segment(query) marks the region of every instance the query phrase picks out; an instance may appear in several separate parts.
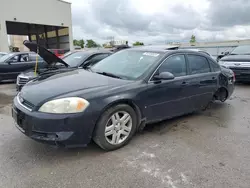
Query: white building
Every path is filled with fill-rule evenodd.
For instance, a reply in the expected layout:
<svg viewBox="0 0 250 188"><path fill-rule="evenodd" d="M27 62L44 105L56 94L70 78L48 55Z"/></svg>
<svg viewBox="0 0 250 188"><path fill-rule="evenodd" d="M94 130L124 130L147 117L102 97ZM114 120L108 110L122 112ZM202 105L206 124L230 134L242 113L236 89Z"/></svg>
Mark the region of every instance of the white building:
<svg viewBox="0 0 250 188"><path fill-rule="evenodd" d="M60 0L1 0L0 3L0 51L9 51L8 35L19 35L28 36L29 40L35 41L44 46L51 49L73 49L72 27L71 4L67 2Z"/></svg>

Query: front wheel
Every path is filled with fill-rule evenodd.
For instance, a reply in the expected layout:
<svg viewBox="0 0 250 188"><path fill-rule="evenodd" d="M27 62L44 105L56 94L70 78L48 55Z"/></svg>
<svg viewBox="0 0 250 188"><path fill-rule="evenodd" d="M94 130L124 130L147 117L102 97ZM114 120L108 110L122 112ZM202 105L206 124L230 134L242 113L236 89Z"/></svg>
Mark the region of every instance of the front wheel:
<svg viewBox="0 0 250 188"><path fill-rule="evenodd" d="M124 104L120 104L110 108L104 112L99 120L96 125L96 130L95 128L93 139L99 146L105 150L109 151L117 149L127 144L134 134L136 130L137 124L137 117L135 112L131 106Z"/></svg>

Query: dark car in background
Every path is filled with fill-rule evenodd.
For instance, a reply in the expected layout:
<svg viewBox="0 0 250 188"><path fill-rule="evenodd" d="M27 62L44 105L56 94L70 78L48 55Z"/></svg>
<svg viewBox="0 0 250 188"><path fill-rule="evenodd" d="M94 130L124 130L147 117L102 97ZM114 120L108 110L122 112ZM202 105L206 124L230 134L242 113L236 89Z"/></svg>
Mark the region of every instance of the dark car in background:
<svg viewBox="0 0 250 188"><path fill-rule="evenodd" d="M36 65L36 60L38 60L38 67L42 68L42 67L46 66L43 59L39 56L36 54L32 52L15 52L7 54L0 58L0 82L6 80L16 80L18 75L22 72L33 68L34 69Z"/></svg>
<svg viewBox="0 0 250 188"><path fill-rule="evenodd" d="M193 112L206 108L211 101L216 100L224 101L229 98L234 90L234 73L229 69L220 67L217 62L207 55L202 53L188 50L161 50L132 48L115 53L99 62L87 70L81 69L51 76L48 78L41 77L26 84L21 91L14 99L12 115L16 123L17 128L27 136L37 141L66 147L85 146L93 139L100 147L106 150L114 150L126 145L138 129L142 129L146 123L156 122Z"/></svg>
<svg viewBox="0 0 250 188"><path fill-rule="evenodd" d="M111 51L115 53L121 50L127 49L132 47L129 46L127 45L118 45L111 50Z"/></svg>
<svg viewBox="0 0 250 188"><path fill-rule="evenodd" d="M95 64L96 63L112 54L111 52L104 50L99 50L77 51L71 51L65 54L64 58L60 58L55 55L45 48L34 43L27 41L23 44L32 51L37 51L37 48L39 48L39 54L45 61L47 65L46 67L40 68L37 71L37 73L34 72L34 68L33 70L28 70L18 75L17 80L17 90L20 91L21 89L27 82L40 76L47 76L45 77L51 76L51 75L60 73L74 70L78 68L86 68Z"/></svg>
<svg viewBox="0 0 250 188"><path fill-rule="evenodd" d="M236 81L246 82L250 82L250 45L243 45L237 47L228 55L220 59L219 63L220 65L231 69L235 73Z"/></svg>

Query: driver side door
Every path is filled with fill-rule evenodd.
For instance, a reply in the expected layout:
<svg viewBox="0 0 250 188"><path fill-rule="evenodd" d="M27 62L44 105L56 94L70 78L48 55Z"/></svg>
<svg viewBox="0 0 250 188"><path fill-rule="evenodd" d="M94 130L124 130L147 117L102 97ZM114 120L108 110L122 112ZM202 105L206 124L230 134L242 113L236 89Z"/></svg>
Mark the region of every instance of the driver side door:
<svg viewBox="0 0 250 188"><path fill-rule="evenodd" d="M188 95L187 91L189 88L186 81L188 77L187 65L185 55L183 54L176 54L178 55L173 55L167 58L160 66L156 71L150 80L148 84L148 88L146 94L147 102L146 100L147 105L145 114L148 121L158 121L177 116L184 114L187 110L188 99ZM175 78L171 80L154 80L154 76L158 75L162 72L169 72L173 74Z"/></svg>

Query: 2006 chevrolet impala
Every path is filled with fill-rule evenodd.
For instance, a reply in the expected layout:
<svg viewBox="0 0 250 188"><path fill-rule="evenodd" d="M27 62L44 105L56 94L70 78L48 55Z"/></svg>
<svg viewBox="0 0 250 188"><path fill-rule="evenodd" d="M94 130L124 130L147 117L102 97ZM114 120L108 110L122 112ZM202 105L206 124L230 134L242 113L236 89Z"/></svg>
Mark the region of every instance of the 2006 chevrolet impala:
<svg viewBox="0 0 250 188"><path fill-rule="evenodd" d="M16 122L16 127L26 135L35 140L52 144L69 147L78 146L85 146L93 139L100 147L106 150L112 150L117 149L127 144L137 130L142 128L145 124L171 118L206 108L209 103L214 100L225 101L232 93L234 89L234 73L229 69L221 67L209 56L205 54L189 50L170 50L147 48L133 48L121 51L114 54L96 64L88 70L78 70L64 73L48 77L42 77L27 84L15 98L13 106L12 115Z"/></svg>

